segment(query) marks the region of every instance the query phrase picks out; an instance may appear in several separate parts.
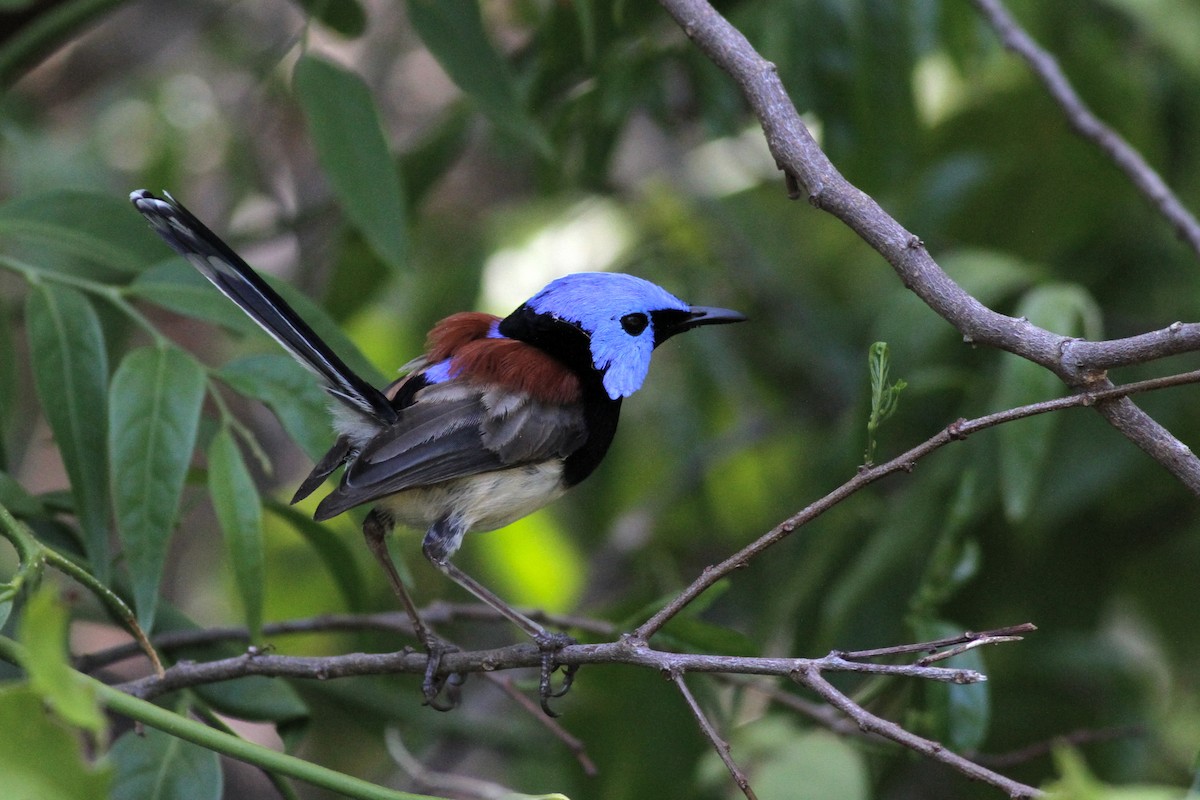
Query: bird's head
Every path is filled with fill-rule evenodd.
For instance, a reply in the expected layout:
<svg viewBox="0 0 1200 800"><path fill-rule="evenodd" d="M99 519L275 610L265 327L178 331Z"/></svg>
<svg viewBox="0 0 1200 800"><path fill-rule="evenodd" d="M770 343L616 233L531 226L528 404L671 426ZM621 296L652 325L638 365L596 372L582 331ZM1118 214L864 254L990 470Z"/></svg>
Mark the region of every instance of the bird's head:
<svg viewBox="0 0 1200 800"><path fill-rule="evenodd" d="M605 392L614 400L628 396L640 388L646 376L653 349L675 334L703 325L739 322L746 318L740 313L725 309L689 305L653 283L627 274L611 273L576 273L554 280L500 323L499 334L534 344L577 370L593 370L600 375Z"/></svg>

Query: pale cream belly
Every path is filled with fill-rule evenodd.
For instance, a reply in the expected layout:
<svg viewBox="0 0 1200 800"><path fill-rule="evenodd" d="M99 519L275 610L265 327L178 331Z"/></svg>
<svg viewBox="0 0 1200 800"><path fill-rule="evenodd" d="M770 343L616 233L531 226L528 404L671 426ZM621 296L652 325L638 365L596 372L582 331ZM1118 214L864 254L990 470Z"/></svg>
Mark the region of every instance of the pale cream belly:
<svg viewBox="0 0 1200 800"><path fill-rule="evenodd" d="M410 489L377 501L376 505L393 516L397 523L424 530L447 514L458 516L465 522L464 530L489 531L505 526L539 509L563 494L561 463L549 462L459 478L426 487Z"/></svg>

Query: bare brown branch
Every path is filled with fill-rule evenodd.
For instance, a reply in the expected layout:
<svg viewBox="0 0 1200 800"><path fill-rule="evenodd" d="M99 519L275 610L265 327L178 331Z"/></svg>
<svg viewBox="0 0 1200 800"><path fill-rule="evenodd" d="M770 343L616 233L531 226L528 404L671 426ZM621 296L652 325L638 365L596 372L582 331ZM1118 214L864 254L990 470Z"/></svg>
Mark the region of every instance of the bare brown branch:
<svg viewBox="0 0 1200 800"><path fill-rule="evenodd" d="M943 745L912 733L897 724L870 713L855 703L825 680L818 668L805 668L794 675L795 680L853 719L862 730L873 733L896 742L916 752L951 766L965 776L995 786L1008 793L1010 798L1030 798L1039 797L1043 794L1040 790L1009 779L946 749Z"/></svg>
<svg viewBox="0 0 1200 800"><path fill-rule="evenodd" d="M1112 387L1100 370L1077 357L1068 362L1062 356L1074 340L986 308L947 275L926 250L920 238L904 228L871 198L846 180L823 153L804 124L771 63L762 58L743 35L704 0L661 0L662 4L694 43L736 82L762 126L768 146L787 179L790 194L804 193L813 205L837 217L887 260L904 285L959 331L966 342L991 346L1010 352L1047 368L1074 389ZM1097 407L1102 416L1123 435L1167 469L1191 491L1200 496L1200 460L1172 434L1134 406L1131 400L1124 399ZM1147 355L1136 363L1152 360L1154 356Z"/></svg>
<svg viewBox="0 0 1200 800"><path fill-rule="evenodd" d="M719 734L687 686L682 672L671 672L671 678L683 697L702 731L709 740L747 800L758 800L745 774L733 759L730 746Z"/></svg>
<svg viewBox="0 0 1200 800"><path fill-rule="evenodd" d="M1024 60L1065 114L1069 124L1080 136L1092 142L1111 159L1137 189L1173 227L1177 235L1200 257L1200 223L1186 208L1161 177L1123 137L1096 116L1078 95L1052 55L1038 45L1018 23L1000 0L971 0L996 32L1004 46Z"/></svg>

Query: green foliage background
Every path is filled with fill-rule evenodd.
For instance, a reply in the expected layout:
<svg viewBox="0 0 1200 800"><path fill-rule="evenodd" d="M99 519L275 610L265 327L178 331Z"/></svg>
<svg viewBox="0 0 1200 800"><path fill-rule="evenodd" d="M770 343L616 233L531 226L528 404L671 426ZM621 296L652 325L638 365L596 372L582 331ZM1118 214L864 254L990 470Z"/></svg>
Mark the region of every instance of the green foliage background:
<svg viewBox="0 0 1200 800"><path fill-rule="evenodd" d="M171 2L53 3L66 23L0 39L0 269L0 499L42 542L82 558L160 630L393 607L350 518L320 527L281 505L328 439L320 394L265 338L155 239L123 198L132 188L168 189L264 270L349 360L379 380L417 353L432 322L467 307L504 313L560 270L607 267L637 273L694 302L742 309L752 323L688 336L659 352L646 387L626 404L620 434L602 469L568 498L505 531L471 538L460 563L514 602L628 622L718 560L853 475L866 446L869 345L888 342L892 377L908 384L877 439L881 461L957 420L1062 394L1054 379L1015 358L971 347L902 287L882 260L833 219L790 200L737 90L652 3L569 2ZM1033 418L976 436L851 499L734 576L698 619L671 632L688 647L808 656L1031 621L1041 630L1025 642L973 654L991 680L979 688L839 682L871 696L871 708L982 761L1081 730L1101 734L1079 748L1088 770L1105 782L1192 785L1200 739L1197 499L1088 410ZM1025 67L1004 52L966 3L940 0L749 0L719 6L777 68L835 165L923 240L945 269L985 304L1068 335L1117 338L1199 316L1200 264L1109 162L1075 136ZM397 780L383 744L386 725L426 764L531 792L560 791L573 798L730 797L735 791L674 689L657 675L614 667L585 669L561 711L601 772L589 778L559 740L478 679L452 715L421 708L415 679L337 681L315 685L256 680L208 687L170 703L275 725L289 752L373 781ZM1086 101L1148 158L1191 209L1200 207L1200 62L1200 7L1183 1L1072 0L1010 5L1032 35L1055 54ZM694 676L692 683L764 797L996 797L996 793L882 743L837 736L754 695ZM184 797L240 797L273 790L244 768L221 777L208 752L122 737L94 773L56 720L38 720L38 745L79 766L72 793L107 782L136 794L139 765L167 763ZM1000 770L1037 786L1060 774L1072 798L1102 795L1073 757L1042 755ZM1187 444L1200 440L1194 389L1180 388L1137 400ZM389 636L272 637L278 652L324 654L402 646ZM397 539L422 601L463 598L419 559L416 534ZM30 718L29 688L15 681L0 688L6 731ZM20 624L28 594L16 584L0 594L6 636ZM515 631L463 625L453 637L479 646L514 641ZM1196 367L1195 356L1115 374L1120 382ZM71 616L111 626L97 604L81 598ZM72 642L95 649L106 641L92 624ZM16 574L16 555L0 547L4 575ZM146 429L172 431L166 452ZM27 70L29 52L52 56Z"/></svg>

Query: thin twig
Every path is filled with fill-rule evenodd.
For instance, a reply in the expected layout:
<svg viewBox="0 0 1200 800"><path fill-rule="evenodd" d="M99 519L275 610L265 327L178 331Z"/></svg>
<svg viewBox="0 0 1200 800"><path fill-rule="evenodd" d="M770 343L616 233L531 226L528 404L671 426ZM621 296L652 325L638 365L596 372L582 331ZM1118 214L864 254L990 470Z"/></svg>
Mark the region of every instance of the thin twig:
<svg viewBox="0 0 1200 800"><path fill-rule="evenodd" d="M730 745L722 738L688 688L681 671L673 671L669 676L679 690L702 731L709 740L747 800L758 800L745 774L732 758Z"/></svg>
<svg viewBox="0 0 1200 800"><path fill-rule="evenodd" d="M1057 736L1049 740L1035 743L1019 749L997 754L976 753L972 756L976 762L997 769L1022 765L1037 758L1048 755L1056 748L1064 745L1073 746L1144 736L1147 732L1144 725L1126 725L1096 730L1082 729Z"/></svg>
<svg viewBox="0 0 1200 800"><path fill-rule="evenodd" d="M948 750L941 744L913 734L897 724L870 713L843 694L825 680L818 668L810 666L796 672L794 679L840 710L855 721L862 730L873 733L896 742L907 748L948 765L967 777L992 785L1008 793L1011 798L1033 798L1042 796L1042 792L1035 788L1012 780Z"/></svg>
<svg viewBox="0 0 1200 800"><path fill-rule="evenodd" d="M531 717L548 730L553 736L561 741L576 758L585 774L589 777L597 776L599 771L587 752L583 741L566 730L557 719L543 713L539 704L533 702L530 698L515 687L510 677L485 672L484 677L529 713Z"/></svg>
<svg viewBox="0 0 1200 800"><path fill-rule="evenodd" d="M1078 95L1052 55L1037 44L1017 22L1000 0L971 0L996 33L1005 47L1024 60L1065 114L1069 124L1079 135L1093 143L1113 161L1135 187L1173 227L1177 235L1200 257L1200 223L1186 208L1161 177L1123 137L1096 116Z"/></svg>
<svg viewBox="0 0 1200 800"><path fill-rule="evenodd" d="M403 611L357 614L328 614L263 624L262 633L266 637L296 634L378 631L412 637L411 622ZM250 642L250 634L247 628L233 626L164 632L151 638L152 645L165 652L230 642ZM498 612L482 604L437 602L430 604L419 612L432 626L462 621L507 622ZM562 629L577 629L597 636L611 637L617 632L611 622L575 616L554 614L532 609L523 612L536 622ZM83 672L90 672L122 660L140 655L142 651L131 642L74 657L75 668Z"/></svg>
<svg viewBox="0 0 1200 800"><path fill-rule="evenodd" d="M921 239L884 211L875 200L846 180L816 143L779 78L774 65L760 56L747 39L705 0L659 0L696 46L735 81L763 128L768 147L787 179L789 196L805 195L811 204L838 218L888 261L904 285L961 333L965 342L1000 348L1047 368L1072 388L1113 388L1105 377L1078 359L1064 360L1064 351L1076 340L1053 333L1026 320L1005 316L985 306L951 278L928 253ZM1101 416L1129 440L1161 464L1195 494L1200 495L1200 460L1184 444L1124 397L1096 407Z"/></svg>
<svg viewBox="0 0 1200 800"><path fill-rule="evenodd" d="M843 657L851 660L866 659L921 652L933 654L942 648L988 640L986 643L994 643L990 640L1001 639L1005 641L1019 641L1024 634L1036 631L1036 626L1030 622L982 632L965 632L959 635L921 643L905 644L880 648L838 653Z"/></svg>
<svg viewBox="0 0 1200 800"><path fill-rule="evenodd" d="M634 636L646 641L672 618L719 580L748 564L755 557L868 485L897 472L910 472L918 460L948 444L965 439L972 433L1019 419L1072 407L1085 407L1134 393L1200 382L1200 370L1133 383L1102 390L1077 394L994 413L971 420L959 420L924 442L883 464L863 468L851 479L781 523L753 542L719 563L705 568L700 575L665 606L635 630Z"/></svg>
<svg viewBox="0 0 1200 800"><path fill-rule="evenodd" d="M393 726L389 726L384 733L384 741L389 754L398 767L417 783L434 790L448 792L460 797L478 798L482 800L500 800L517 796L513 790L497 783L430 769L408 751L404 745L398 730Z"/></svg>

